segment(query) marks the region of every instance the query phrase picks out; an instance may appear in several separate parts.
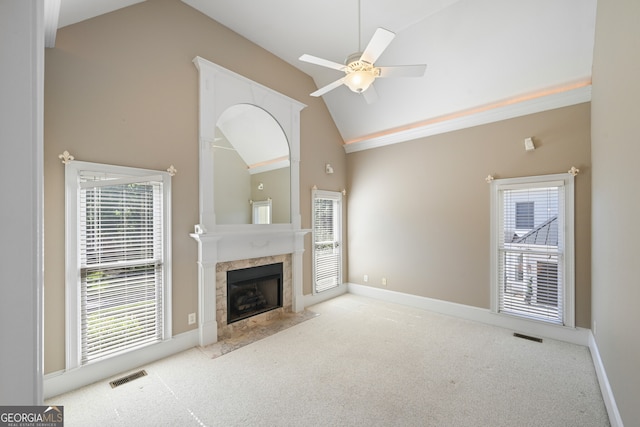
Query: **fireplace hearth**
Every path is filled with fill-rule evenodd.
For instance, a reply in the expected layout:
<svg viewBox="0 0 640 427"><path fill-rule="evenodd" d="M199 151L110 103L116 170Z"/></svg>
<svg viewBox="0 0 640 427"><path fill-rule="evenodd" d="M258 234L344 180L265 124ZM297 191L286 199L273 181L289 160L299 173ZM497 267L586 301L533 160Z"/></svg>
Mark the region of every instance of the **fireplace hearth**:
<svg viewBox="0 0 640 427"><path fill-rule="evenodd" d="M266 312L277 309L283 306L283 263L270 264L227 271L227 325Z"/></svg>

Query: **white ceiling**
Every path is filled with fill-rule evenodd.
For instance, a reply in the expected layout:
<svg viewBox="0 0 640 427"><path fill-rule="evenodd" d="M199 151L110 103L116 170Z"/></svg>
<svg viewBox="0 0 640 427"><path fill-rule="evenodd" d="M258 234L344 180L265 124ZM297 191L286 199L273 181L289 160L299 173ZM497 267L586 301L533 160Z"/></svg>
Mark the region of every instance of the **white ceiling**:
<svg viewBox="0 0 640 427"><path fill-rule="evenodd" d="M305 53L342 63L347 56L364 48L378 26L396 32L396 37L375 64L381 66L388 65L427 64L426 75L420 78L377 79L375 83L378 100L369 106L359 95L342 86L322 96L345 142L378 135L437 118L534 94L590 81L597 0L359 0L284 0L181 0L257 44L313 77L317 86L321 87L341 77L341 72L302 62L297 59ZM61 0L58 28L139 2L135 0Z"/></svg>

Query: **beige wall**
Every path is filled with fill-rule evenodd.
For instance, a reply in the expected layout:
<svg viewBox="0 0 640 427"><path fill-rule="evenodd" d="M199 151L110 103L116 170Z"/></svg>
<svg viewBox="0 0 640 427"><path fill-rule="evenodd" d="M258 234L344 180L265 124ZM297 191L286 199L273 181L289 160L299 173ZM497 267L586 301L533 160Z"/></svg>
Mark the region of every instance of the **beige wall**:
<svg viewBox="0 0 640 427"><path fill-rule="evenodd" d="M640 198L638 188L640 177L638 162L640 158L640 84L637 79L640 74L640 28L637 23L640 15L640 3L636 0L599 0L598 4L593 72L592 124L593 175L593 332L624 426L640 426L640 407L637 400L640 395L640 343L638 329L640 322L640 252L639 248L640 236Z"/></svg>
<svg viewBox="0 0 640 427"><path fill-rule="evenodd" d="M187 314L197 311L197 245L188 235L198 221L198 73L191 59L200 56L309 105L301 114L301 206L303 227L310 227L310 186L343 189L346 185L345 165L346 159L339 135L322 100L309 97L309 93L316 89L311 79L293 67L177 0L152 0L64 28L57 32L56 48L46 50L45 67L45 368L46 373L64 369L64 168L57 156L66 149L79 160L162 170L172 164L179 170L173 180L173 330L176 335L194 327L187 325ZM306 294L311 288L310 251L307 246L303 276ZM328 160L336 166L336 175L324 175L324 165Z"/></svg>
<svg viewBox="0 0 640 427"><path fill-rule="evenodd" d="M247 224L251 223L251 209L248 202L252 197L251 193L252 191L251 176L244 161L236 151L219 149L214 151L214 165L215 177L225 177L222 179L214 179L214 204L217 224Z"/></svg>
<svg viewBox="0 0 640 427"><path fill-rule="evenodd" d="M290 172L289 168L282 168L253 175L251 177L251 199L255 201L263 201L270 198L272 203L272 222L276 224L281 223L289 223L291 215L290 192ZM262 183L262 189L259 188Z"/></svg>
<svg viewBox="0 0 640 427"><path fill-rule="evenodd" d="M577 105L381 148L348 154L349 264L349 282L364 284L363 275L370 276L367 285L381 287L381 277L387 277L386 289L484 308L490 307L490 281L489 235L490 193L485 177L490 174L497 178L505 178L566 172L572 165L580 169L576 182L576 322L578 326L590 327L590 198L591 176L590 133L590 104ZM533 136L537 149L531 152L525 152L523 140Z"/></svg>
<svg viewBox="0 0 640 427"><path fill-rule="evenodd" d="M302 136L303 144L302 163L308 165L302 167L300 196L302 223L302 229L310 229L312 225L311 220L311 210L312 206L311 195L312 187L316 185L319 190L340 191L347 188L347 166L346 157L342 144L342 140L330 116L316 117L311 119L311 110L307 108L301 112L301 118L303 125L303 132ZM303 290L305 295L312 293L312 286L311 273L312 269L311 258L311 232L305 235L305 255L303 261L304 279ZM343 202L343 246L344 256L343 261L344 281L346 281L348 261L347 251L348 247L347 237L347 205ZM330 163L333 167L334 173L329 175L325 173L325 163ZM320 100L308 101L309 107L313 103L325 103Z"/></svg>

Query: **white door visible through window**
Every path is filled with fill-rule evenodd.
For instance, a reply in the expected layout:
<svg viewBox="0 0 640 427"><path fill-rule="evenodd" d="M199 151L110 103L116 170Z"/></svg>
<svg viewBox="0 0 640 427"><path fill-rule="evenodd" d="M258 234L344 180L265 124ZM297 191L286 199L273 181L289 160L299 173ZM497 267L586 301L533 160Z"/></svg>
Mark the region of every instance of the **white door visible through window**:
<svg viewBox="0 0 640 427"><path fill-rule="evenodd" d="M342 193L319 190L313 190L312 198L313 202L312 216L313 222L312 227L313 249L313 292L318 293L339 286L342 282L342 231L341 227L342 211Z"/></svg>
<svg viewBox="0 0 640 427"><path fill-rule="evenodd" d="M272 212L272 201L269 197L269 199L261 201L252 201L252 224L271 224Z"/></svg>

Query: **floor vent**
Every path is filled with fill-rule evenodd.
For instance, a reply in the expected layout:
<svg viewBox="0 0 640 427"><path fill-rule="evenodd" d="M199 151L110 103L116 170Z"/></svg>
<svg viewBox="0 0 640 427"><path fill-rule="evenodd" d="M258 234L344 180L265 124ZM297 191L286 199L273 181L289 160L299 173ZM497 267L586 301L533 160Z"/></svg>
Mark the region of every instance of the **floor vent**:
<svg viewBox="0 0 640 427"><path fill-rule="evenodd" d="M142 370L137 372L130 374L126 376L110 382L111 387L114 388L132 381L139 378L147 375L146 370Z"/></svg>
<svg viewBox="0 0 640 427"><path fill-rule="evenodd" d="M543 339L522 334L516 333L514 333L513 336L516 337L525 339L541 343L543 342Z"/></svg>

